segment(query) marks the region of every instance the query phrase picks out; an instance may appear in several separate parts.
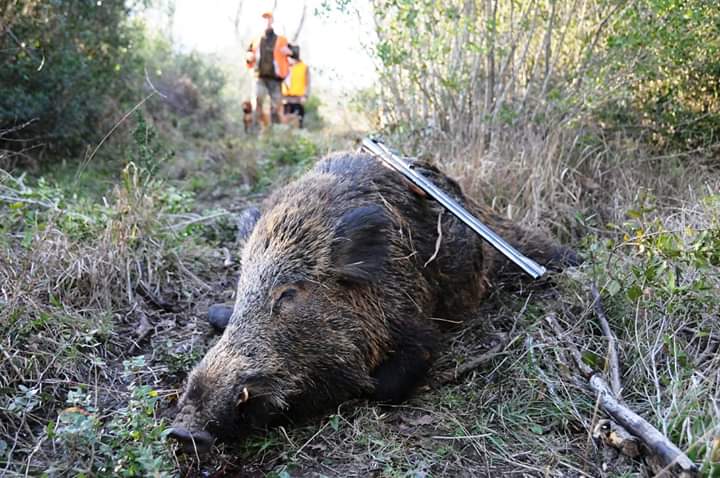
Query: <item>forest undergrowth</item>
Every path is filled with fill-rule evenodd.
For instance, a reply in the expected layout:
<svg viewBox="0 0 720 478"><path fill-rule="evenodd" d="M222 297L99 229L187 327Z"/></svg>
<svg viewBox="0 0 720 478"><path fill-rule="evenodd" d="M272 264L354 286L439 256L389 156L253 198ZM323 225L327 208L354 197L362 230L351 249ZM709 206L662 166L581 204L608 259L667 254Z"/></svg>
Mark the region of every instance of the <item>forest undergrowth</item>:
<svg viewBox="0 0 720 478"><path fill-rule="evenodd" d="M175 454L163 437L186 375L216 338L203 318L209 304L231 301L237 270L233 217L247 205L256 203L271 189L297 175L327 151L353 147L354 136L280 129L268 135L156 163L153 158L162 157L148 123L138 118L135 157L122 167L111 191L99 198L67 194L67 184L3 172L1 187L2 262L0 266L0 321L2 325L0 453L3 475L190 476L498 476L505 473L554 476L634 476L644 470L641 462L611 455L589 437L599 417L593 394L583 387L559 353L569 342L577 345L587 363L601 372L606 367L607 343L592 312L591 282L598 285L621 353L623 396L627 405L650 421L698 462L707 476L716 474L719 383L720 303L717 299L720 240L720 178L703 157L660 162L624 138L564 152L562 136L508 141L507 148L479 154L474 148L435 151L434 157L475 197L531 227L543 228L577 249L585 264L555 275L546 286L494 291L480 315L447 333L445 348L428 383L406 404L391 407L362 402L344 404L328 416L272 430L238 445L221 445L209 461ZM453 371L493 350L492 361L455 377ZM562 337L545 320L550 315L563 325Z"/></svg>
<svg viewBox="0 0 720 478"><path fill-rule="evenodd" d="M238 65L177 49L170 38L144 24L141 12L155 2L8 1L0 7L0 53L7 67L1 69L0 126L0 476L267 476L392 477L485 476L620 477L653 476L654 464L618 453L593 436L606 416L581 367L613 382L617 399L649 422L698 465L698 476L720 478L720 167L718 162L720 106L718 9L706 0L613 2L599 0L515 2L449 0L441 2L372 1L374 43L367 46L376 65L377 83L342 106L350 126L322 122L323 89L315 89L308 104L308 130L277 126L265 134L243 133L239 126L241 98L228 96L227 85L240 80L223 72ZM188 373L217 338L205 319L210 304L232 302L239 271L236 217L245 209L303 172L328 152L351 149L368 133L382 133L387 143L405 154L432 160L460 183L468 195L529 228L545 231L578 252L584 262L534 284L497 284L475 317L457 317L426 383L406 402L392 406L357 400L300 423L289 423L238 443L216 444L210 457L181 455L165 437ZM313 15L347 14L354 2L326 2ZM605 314L598 314L596 286Z"/></svg>

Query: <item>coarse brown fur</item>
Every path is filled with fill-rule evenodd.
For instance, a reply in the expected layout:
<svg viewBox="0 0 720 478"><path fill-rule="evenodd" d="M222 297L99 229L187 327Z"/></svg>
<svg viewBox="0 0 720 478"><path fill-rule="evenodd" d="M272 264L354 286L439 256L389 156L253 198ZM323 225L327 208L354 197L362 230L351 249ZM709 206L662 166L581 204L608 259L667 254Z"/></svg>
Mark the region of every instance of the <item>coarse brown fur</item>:
<svg viewBox="0 0 720 478"><path fill-rule="evenodd" d="M354 397L368 397L384 401L399 401L406 397L424 376L431 363L440 334L438 318L459 321L473 313L501 274L518 273L502 256L436 202L415 192L399 174L392 172L371 156L353 153L330 155L299 179L274 193L264 203L262 215L248 214L254 225L242 249L242 269L234 311L224 334L192 372L173 426L194 434L205 430L214 436L234 437L245 431L264 426L281 417L316 412ZM538 234L523 229L465 197L458 184L427 163L416 163L415 167L521 251L547 265L560 258L566 250ZM438 221L442 235L438 241Z"/></svg>

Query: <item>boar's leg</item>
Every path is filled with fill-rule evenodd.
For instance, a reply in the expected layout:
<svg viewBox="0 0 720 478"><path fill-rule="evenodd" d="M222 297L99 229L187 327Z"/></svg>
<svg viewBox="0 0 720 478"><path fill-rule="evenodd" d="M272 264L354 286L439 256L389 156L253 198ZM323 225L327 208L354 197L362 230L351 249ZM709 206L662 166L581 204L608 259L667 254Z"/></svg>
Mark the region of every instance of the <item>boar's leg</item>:
<svg viewBox="0 0 720 478"><path fill-rule="evenodd" d="M242 248L254 229L256 224L261 217L261 213L259 209L255 207L250 207L243 210L237 218L236 222L237 228L237 242L240 249Z"/></svg>
<svg viewBox="0 0 720 478"><path fill-rule="evenodd" d="M226 327L233 313L233 306L222 304L213 304L208 311L208 321L215 330L216 331L221 333Z"/></svg>
<svg viewBox="0 0 720 478"><path fill-rule="evenodd" d="M389 357L376 368L372 375L376 383L373 399L384 402L397 403L402 401L409 397L414 390L425 377L431 365L436 342L436 331L419 327L414 330L406 325L394 351Z"/></svg>
<svg viewBox="0 0 720 478"><path fill-rule="evenodd" d="M252 232L261 215L259 209L255 207L251 207L242 211L237 220L237 242L240 249L244 246L245 242ZM214 304L209 308L208 313L207 320L217 332L222 332L226 327L233 313L233 306L222 304Z"/></svg>

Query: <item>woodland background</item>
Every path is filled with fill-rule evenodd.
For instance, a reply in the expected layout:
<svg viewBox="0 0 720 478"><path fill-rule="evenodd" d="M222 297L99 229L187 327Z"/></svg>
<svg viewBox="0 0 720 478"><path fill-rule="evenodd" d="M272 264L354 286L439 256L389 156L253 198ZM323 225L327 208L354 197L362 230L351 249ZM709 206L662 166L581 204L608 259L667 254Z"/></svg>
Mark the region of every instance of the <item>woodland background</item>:
<svg viewBox="0 0 720 478"><path fill-rule="evenodd" d="M242 132L242 70L219 57L177 48L170 34L148 22L144 13L153 8L172 18L172 0L5 0L0 3L0 476L500 476L511 473L533 476L645 476L643 461L618 456L589 438L599 417L595 397L561 358L569 343L579 348L584 362L600 372L607 367L608 342L594 317L588 283L598 284L619 350L623 400L697 462L702 476L720 476L720 15L712 0L371 0L369 19L358 14L360 1L338 0L303 9L303 15L360 18L373 34L362 42L375 63L377 82L339 103L320 88L311 99L306 130L281 126L261 135ZM238 212L305 170L326 152L351 148L368 132L378 132L405 154L431 158L458 179L470 195L529 227L542 228L578 250L586 263L556 276L547 287L494 292L482 314L447 334L447 345L432 377L445 377L494 346L493 337L509 337L490 363L436 387L432 381L403 406L385 407L365 402L345 404L325 418L278 429L236 445L222 445L210 461L176 455L163 436L186 374L215 340L203 318L209 304L231 300L237 272L234 219ZM555 317L565 333L550 328L547 317Z"/></svg>

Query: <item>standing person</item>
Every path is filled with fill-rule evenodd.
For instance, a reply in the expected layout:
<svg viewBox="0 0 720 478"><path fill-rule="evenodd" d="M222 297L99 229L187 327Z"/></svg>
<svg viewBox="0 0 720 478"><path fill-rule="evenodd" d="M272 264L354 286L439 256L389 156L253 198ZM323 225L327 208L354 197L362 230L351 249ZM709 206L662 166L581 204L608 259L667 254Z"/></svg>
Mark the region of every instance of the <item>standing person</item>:
<svg viewBox="0 0 720 478"><path fill-rule="evenodd" d="M296 115L299 120L299 127L302 129L305 112L304 106L310 91L310 73L306 64L301 60L299 46L290 45L290 49L292 53L289 58L290 70L288 75L282 83L282 89L285 115Z"/></svg>
<svg viewBox="0 0 720 478"><path fill-rule="evenodd" d="M263 102L265 96L270 96L270 108L273 122L284 122L281 91L281 83L289 72L288 56L291 54L286 37L275 34L273 27L273 12L264 12L262 16L264 24L264 31L261 37L251 43L247 51L246 62L247 68L254 69L257 78L256 85L256 110L257 120L266 127L270 122L268 116L264 113Z"/></svg>

